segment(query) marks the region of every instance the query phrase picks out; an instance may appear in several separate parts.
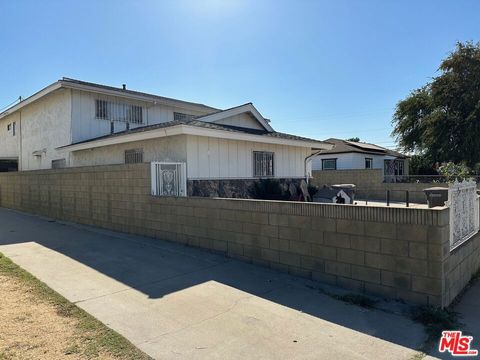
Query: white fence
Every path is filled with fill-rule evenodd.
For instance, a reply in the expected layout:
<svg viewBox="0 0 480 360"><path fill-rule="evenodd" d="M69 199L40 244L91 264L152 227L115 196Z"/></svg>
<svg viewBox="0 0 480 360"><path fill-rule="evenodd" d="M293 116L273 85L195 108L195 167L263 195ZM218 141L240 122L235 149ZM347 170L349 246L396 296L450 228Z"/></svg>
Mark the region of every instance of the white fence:
<svg viewBox="0 0 480 360"><path fill-rule="evenodd" d="M477 193L476 181L464 181L462 182L455 182L449 186L448 195L448 205L450 208L450 249L452 250L457 247L477 233L479 230L479 201Z"/></svg>
<svg viewBox="0 0 480 360"><path fill-rule="evenodd" d="M155 162L151 162L151 181L152 195L159 196L187 196L186 163Z"/></svg>

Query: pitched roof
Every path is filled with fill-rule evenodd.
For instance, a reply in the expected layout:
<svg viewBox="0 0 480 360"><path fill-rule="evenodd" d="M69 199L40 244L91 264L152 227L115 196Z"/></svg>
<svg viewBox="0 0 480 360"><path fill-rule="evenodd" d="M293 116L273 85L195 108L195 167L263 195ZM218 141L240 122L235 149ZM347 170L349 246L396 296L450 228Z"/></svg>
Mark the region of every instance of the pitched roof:
<svg viewBox="0 0 480 360"><path fill-rule="evenodd" d="M198 103L175 99L147 93L120 88L94 83L63 77L63 78L49 85L28 97L0 112L0 119L11 114L24 107L61 88L67 88L79 90L97 92L114 96L121 97L121 96L147 102L157 102L179 107L181 106L190 107L210 113L221 111L220 109Z"/></svg>
<svg viewBox="0 0 480 360"><path fill-rule="evenodd" d="M213 112L221 111L220 109L205 105L205 104L198 103L176 99L157 95L149 93L142 92L116 87L95 83L83 81L66 77L63 77L59 82L66 85L71 84L75 84L79 85L92 87L100 89L112 91L116 91L134 96L142 96L160 100L172 101L186 104L191 105L202 107Z"/></svg>
<svg viewBox="0 0 480 360"><path fill-rule="evenodd" d="M265 130L246 128L202 121L199 120L194 119L190 120L177 120L139 127L134 128L116 133L94 138L79 142L73 143L67 146L82 144L104 139L112 138L132 134L144 132L181 125L186 125L201 128L215 130L221 130L231 132L262 136L271 138L275 138L298 141L305 141L313 143L317 143L323 147L326 145L330 145L325 142L313 139L298 136L274 131L273 132Z"/></svg>
<svg viewBox="0 0 480 360"><path fill-rule="evenodd" d="M331 150L323 150L319 152L319 155L331 154L350 153L352 152L357 153L361 153L375 155L387 155L399 158L407 158L407 156L399 152L382 147L374 144L361 142L356 142L333 138L330 138L324 141L335 145Z"/></svg>

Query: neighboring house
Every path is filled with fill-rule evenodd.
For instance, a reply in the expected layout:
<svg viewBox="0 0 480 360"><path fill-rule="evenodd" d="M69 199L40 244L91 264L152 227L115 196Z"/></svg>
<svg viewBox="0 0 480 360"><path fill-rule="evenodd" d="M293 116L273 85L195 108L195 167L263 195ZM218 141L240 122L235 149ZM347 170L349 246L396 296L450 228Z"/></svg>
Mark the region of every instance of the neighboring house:
<svg viewBox="0 0 480 360"><path fill-rule="evenodd" d="M228 186L232 196L240 195L234 190L246 182L261 178L274 178L292 181L306 178L310 170L308 158L316 151L330 149L332 145L324 142L274 131L270 124L251 103L224 110L200 104L128 90L125 86L118 88L63 78L17 104L0 114L0 171L16 169L23 171L42 169L143 162L166 162L183 166L184 180L189 194L204 193L201 186L215 187L215 191L205 190L210 193L221 192L218 188L221 180L224 187ZM167 181L176 181L182 176L182 171L164 177ZM178 171L165 165L160 171Z"/></svg>
<svg viewBox="0 0 480 360"><path fill-rule="evenodd" d="M335 145L332 149L322 150L312 159L312 170L336 170L359 169L383 169L386 180L390 175L393 179L396 176L408 175L408 157L396 151L391 150L372 144L331 138L324 141Z"/></svg>

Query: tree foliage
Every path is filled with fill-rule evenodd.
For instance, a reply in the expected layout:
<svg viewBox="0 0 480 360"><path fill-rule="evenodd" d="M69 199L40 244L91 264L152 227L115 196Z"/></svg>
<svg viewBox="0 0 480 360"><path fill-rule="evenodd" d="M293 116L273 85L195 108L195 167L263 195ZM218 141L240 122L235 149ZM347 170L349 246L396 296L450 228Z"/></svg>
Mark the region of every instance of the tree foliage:
<svg viewBox="0 0 480 360"><path fill-rule="evenodd" d="M397 140L402 150L415 153L424 157L429 163L453 161L455 163L464 162L471 167L480 162L480 43L465 42L467 43L457 43L456 48L441 64L439 68L440 75L434 78L422 88L412 91L408 97L398 103L393 119L394 130L392 134Z"/></svg>
<svg viewBox="0 0 480 360"><path fill-rule="evenodd" d="M360 138L358 137L354 137L346 139L346 141L356 142L360 142Z"/></svg>

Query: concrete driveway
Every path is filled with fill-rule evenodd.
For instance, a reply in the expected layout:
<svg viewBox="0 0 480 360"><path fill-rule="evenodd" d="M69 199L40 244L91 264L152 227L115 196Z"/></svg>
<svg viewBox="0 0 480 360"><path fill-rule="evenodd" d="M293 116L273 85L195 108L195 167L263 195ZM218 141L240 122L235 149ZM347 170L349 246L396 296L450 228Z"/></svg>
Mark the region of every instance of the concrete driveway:
<svg viewBox="0 0 480 360"><path fill-rule="evenodd" d="M425 338L423 328L404 317L376 310L368 310L333 299L315 289L319 284L181 245L148 238L105 231L89 227L63 223L0 208L0 251L62 295L129 339L134 344L154 358L163 359L370 359L411 359Z"/></svg>

